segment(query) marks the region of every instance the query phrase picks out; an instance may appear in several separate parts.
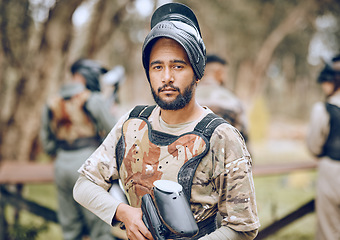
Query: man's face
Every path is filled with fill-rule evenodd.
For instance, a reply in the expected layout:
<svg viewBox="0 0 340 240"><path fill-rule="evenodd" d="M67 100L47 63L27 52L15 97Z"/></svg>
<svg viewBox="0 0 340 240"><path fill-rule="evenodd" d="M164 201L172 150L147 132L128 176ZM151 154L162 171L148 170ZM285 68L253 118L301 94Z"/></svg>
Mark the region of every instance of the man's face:
<svg viewBox="0 0 340 240"><path fill-rule="evenodd" d="M334 92L334 88L335 86L333 82L331 82L325 81L327 82L322 82L321 85L322 89L326 96L331 96Z"/></svg>
<svg viewBox="0 0 340 240"><path fill-rule="evenodd" d="M184 108L192 99L192 98L196 83L196 78L186 53L182 46L172 39L166 38L160 38L153 46L150 54L149 73L151 90L155 101L162 109L169 110L176 110Z"/></svg>
<svg viewBox="0 0 340 240"><path fill-rule="evenodd" d="M207 64L206 64L204 76L203 78L211 78L213 79L220 85L226 84L226 66L218 62L211 62Z"/></svg>
<svg viewBox="0 0 340 240"><path fill-rule="evenodd" d="M340 71L340 60L338 61L334 61L333 64L333 69L337 70L335 71Z"/></svg>

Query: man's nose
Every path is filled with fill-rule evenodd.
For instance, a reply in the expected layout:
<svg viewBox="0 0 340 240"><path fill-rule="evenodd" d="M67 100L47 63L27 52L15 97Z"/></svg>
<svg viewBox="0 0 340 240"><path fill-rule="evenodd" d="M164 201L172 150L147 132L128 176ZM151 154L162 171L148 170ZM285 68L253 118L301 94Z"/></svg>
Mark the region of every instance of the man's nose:
<svg viewBox="0 0 340 240"><path fill-rule="evenodd" d="M166 67L164 70L163 77L162 81L165 83L170 83L174 82L174 79L173 72L170 67Z"/></svg>

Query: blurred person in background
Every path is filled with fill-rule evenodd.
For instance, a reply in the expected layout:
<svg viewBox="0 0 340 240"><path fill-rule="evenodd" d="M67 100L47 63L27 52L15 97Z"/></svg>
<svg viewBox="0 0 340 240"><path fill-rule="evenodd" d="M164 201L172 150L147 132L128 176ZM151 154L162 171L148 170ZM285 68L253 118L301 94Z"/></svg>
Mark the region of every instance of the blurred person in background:
<svg viewBox="0 0 340 240"><path fill-rule="evenodd" d="M207 55L205 72L203 77L197 87L196 92L196 97L199 104L203 106L206 106L210 109L216 114L223 118L240 131L246 143L249 151L248 128L247 117L242 103L236 96L232 91L224 86L228 84L227 75L227 70L228 62L220 56L213 54ZM221 215L217 213L217 222L218 226L220 226L222 219Z"/></svg>
<svg viewBox="0 0 340 240"><path fill-rule="evenodd" d="M317 232L316 239L321 240L331 240L340 239L340 150L340 54L332 59L331 63L325 65L324 69L320 72L317 82L321 84L322 89L327 100L315 103L311 113L307 136L307 146L310 151L319 161L316 199L317 227Z"/></svg>
<svg viewBox="0 0 340 240"><path fill-rule="evenodd" d="M246 113L242 103L233 92L224 86L228 84L227 75L227 66L228 64L226 60L217 55L212 54L207 56L206 67L204 75L200 83L197 87L196 91L196 95L198 103L203 106L206 106L210 109L216 114L223 118L240 131L246 142L248 141L248 126Z"/></svg>
<svg viewBox="0 0 340 240"><path fill-rule="evenodd" d="M100 144L104 136L109 132L116 122L116 119L111 115L104 98L100 92L100 76L108 71L102 65L95 61L88 59L81 59L73 63L70 70L72 74L70 81L63 85L58 94L49 98L42 114L42 125L40 135L44 151L48 154L55 157L55 182L57 187L58 201L58 219L62 229L64 240L81 240L85 236L89 236L93 240L110 240L114 239L109 225L105 224L95 215L74 201L72 191L75 183L79 175L77 171L83 163Z"/></svg>

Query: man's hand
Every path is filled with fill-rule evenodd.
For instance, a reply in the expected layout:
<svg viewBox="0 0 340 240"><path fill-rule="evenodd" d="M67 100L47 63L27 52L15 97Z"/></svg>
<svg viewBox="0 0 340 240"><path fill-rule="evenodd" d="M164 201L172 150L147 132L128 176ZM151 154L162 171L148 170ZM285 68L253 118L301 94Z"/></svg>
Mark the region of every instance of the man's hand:
<svg viewBox="0 0 340 240"><path fill-rule="evenodd" d="M149 231L145 225L142 219L142 212L140 208L135 208L123 203L120 203L116 211L115 218L115 220L123 222L125 225L127 236L129 240L144 240L146 239L153 240L152 234Z"/></svg>

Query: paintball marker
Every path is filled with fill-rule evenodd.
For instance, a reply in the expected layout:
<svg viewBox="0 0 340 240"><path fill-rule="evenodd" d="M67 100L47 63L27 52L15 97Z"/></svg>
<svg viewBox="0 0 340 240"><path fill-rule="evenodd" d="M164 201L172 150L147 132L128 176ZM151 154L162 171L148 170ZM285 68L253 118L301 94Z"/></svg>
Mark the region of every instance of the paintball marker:
<svg viewBox="0 0 340 240"><path fill-rule="evenodd" d="M182 190L182 186L176 182L165 180L158 180L154 182L153 192L154 198L149 194L145 194L142 198L142 202L141 206L143 214L143 220L155 240L166 240L171 233L182 237L192 237L198 233L199 229L191 211L190 206Z"/></svg>

